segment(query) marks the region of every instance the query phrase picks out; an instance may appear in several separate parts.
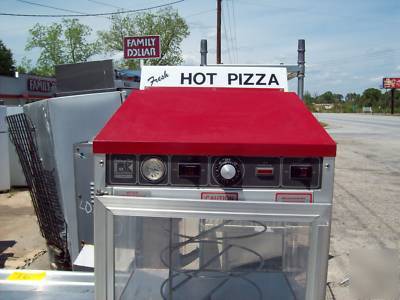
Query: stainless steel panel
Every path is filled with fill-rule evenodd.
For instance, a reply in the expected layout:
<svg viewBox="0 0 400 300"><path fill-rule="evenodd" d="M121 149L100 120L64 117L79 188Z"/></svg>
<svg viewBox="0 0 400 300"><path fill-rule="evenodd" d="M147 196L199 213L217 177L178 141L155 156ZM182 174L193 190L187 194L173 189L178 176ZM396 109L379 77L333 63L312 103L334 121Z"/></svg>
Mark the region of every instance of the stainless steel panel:
<svg viewBox="0 0 400 300"><path fill-rule="evenodd" d="M0 191L8 191L10 188L10 168L9 155L9 151L8 147L9 141L8 133L6 132L1 133L0 131Z"/></svg>
<svg viewBox="0 0 400 300"><path fill-rule="evenodd" d="M0 270L0 299L9 300L52 300L57 299L80 300L94 300L94 273L76 272L48 271L24 270ZM12 280L6 279L15 271L27 274L44 272L45 276L44 280Z"/></svg>
<svg viewBox="0 0 400 300"><path fill-rule="evenodd" d="M8 127L6 121L7 110L6 106L2 105L0 105L0 133L4 133L8 131Z"/></svg>
<svg viewBox="0 0 400 300"><path fill-rule="evenodd" d="M9 152L8 145L9 141L8 132L8 127L6 121L6 106L0 105L0 191L6 191L10 189L10 171Z"/></svg>
<svg viewBox="0 0 400 300"><path fill-rule="evenodd" d="M78 230L78 239L81 244L93 244L94 240L93 233L93 224L94 186L93 188L94 177L92 143L79 143L74 145L74 171L77 214Z"/></svg>
<svg viewBox="0 0 400 300"><path fill-rule="evenodd" d="M54 98L35 102L24 106L24 113L30 118L34 125L39 152L46 170L53 172L56 180L58 193L68 227L68 239L70 254L73 262L79 253L79 245L77 219L77 210L75 196L74 164L73 145L83 141L91 141L109 118L121 104L124 94L119 92L110 92L108 93L102 93Z"/></svg>

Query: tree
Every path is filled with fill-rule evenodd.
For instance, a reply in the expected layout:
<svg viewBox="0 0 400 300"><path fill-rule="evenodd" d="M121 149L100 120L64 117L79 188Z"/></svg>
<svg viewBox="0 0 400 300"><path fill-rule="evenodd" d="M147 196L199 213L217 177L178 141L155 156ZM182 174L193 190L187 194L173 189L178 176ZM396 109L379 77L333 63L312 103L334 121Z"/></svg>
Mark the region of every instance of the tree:
<svg viewBox="0 0 400 300"><path fill-rule="evenodd" d="M15 67L13 57L11 50L7 48L1 40L0 41L0 75L10 76L14 76L15 72Z"/></svg>
<svg viewBox="0 0 400 300"><path fill-rule="evenodd" d="M316 102L321 103L333 103L335 102L335 98L333 93L330 91L328 91L317 97Z"/></svg>
<svg viewBox="0 0 400 300"><path fill-rule="evenodd" d="M189 29L185 20L179 15L177 11L170 8L166 8L157 11L156 13L146 12L142 14L132 15L113 15L111 19L111 26L109 30L98 32L99 40L103 45L103 51L107 53L113 53L123 51L123 37L128 36L153 35L160 35L161 45L161 58L148 60L147 64L154 65L177 65L183 62L181 47L182 40L189 35ZM120 65L135 69L139 67L139 60L120 61Z"/></svg>
<svg viewBox="0 0 400 300"><path fill-rule="evenodd" d="M92 30L90 27L79 22L78 19L63 19L61 23L53 23L49 25L41 25L37 23L29 31L29 37L25 49L29 51L35 48L40 48L41 52L34 68L36 74L40 75L49 76L54 75L54 66L60 64L84 62L93 55L99 52L99 48L97 42L87 42Z"/></svg>
<svg viewBox="0 0 400 300"><path fill-rule="evenodd" d="M348 93L347 93L345 97L345 101L350 102L355 102L360 99L361 96L359 94L352 92Z"/></svg>
<svg viewBox="0 0 400 300"><path fill-rule="evenodd" d="M381 90L373 88L369 88L365 90L362 95L362 104L365 106L373 106L378 105L382 96Z"/></svg>

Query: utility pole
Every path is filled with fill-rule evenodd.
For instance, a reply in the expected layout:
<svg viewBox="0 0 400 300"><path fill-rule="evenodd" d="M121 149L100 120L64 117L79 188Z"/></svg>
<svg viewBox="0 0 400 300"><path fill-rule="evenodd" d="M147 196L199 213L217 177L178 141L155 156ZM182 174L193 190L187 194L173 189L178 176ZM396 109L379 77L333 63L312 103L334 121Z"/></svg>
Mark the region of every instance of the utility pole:
<svg viewBox="0 0 400 300"><path fill-rule="evenodd" d="M394 107L395 91L397 89L393 88L391 90L391 113L393 116L394 112Z"/></svg>
<svg viewBox="0 0 400 300"><path fill-rule="evenodd" d="M305 66L305 40L303 39L299 39L298 42L298 65L299 69L298 76L298 95L304 102L304 86Z"/></svg>
<svg viewBox="0 0 400 300"><path fill-rule="evenodd" d="M217 0L217 36L216 55L216 62L217 64L221 64L221 8L222 0Z"/></svg>
<svg viewBox="0 0 400 300"><path fill-rule="evenodd" d="M201 61L201 66L206 66L207 64L207 55L208 51L207 46L207 41L206 39L202 39L200 45Z"/></svg>

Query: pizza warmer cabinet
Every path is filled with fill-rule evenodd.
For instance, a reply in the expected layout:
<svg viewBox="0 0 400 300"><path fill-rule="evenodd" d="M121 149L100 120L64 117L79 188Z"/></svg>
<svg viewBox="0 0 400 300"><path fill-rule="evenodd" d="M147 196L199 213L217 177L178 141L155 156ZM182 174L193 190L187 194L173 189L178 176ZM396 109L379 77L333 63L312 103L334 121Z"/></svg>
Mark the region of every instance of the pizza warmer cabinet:
<svg viewBox="0 0 400 300"><path fill-rule="evenodd" d="M131 94L93 141L95 157L95 186L93 190L95 201L94 229L95 233L95 285L96 299L166 299L170 300L225 299L325 299L336 144L294 93L257 89L151 88Z"/></svg>

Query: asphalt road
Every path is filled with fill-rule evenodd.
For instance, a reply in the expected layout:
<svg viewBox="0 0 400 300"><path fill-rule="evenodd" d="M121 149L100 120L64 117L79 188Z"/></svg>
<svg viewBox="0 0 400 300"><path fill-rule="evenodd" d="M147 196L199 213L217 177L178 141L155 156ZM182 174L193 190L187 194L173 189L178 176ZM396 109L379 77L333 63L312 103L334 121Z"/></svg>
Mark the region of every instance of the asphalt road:
<svg viewBox="0 0 400 300"><path fill-rule="evenodd" d="M394 249L399 255L400 245L400 124L400 117L352 114L315 114L319 120L328 124L327 130L338 143L338 149L336 161L333 217L330 253L332 257L329 264L329 271L328 280L334 295L336 299L356 299L350 293L346 278L349 278L351 261L350 253L362 249Z"/></svg>

